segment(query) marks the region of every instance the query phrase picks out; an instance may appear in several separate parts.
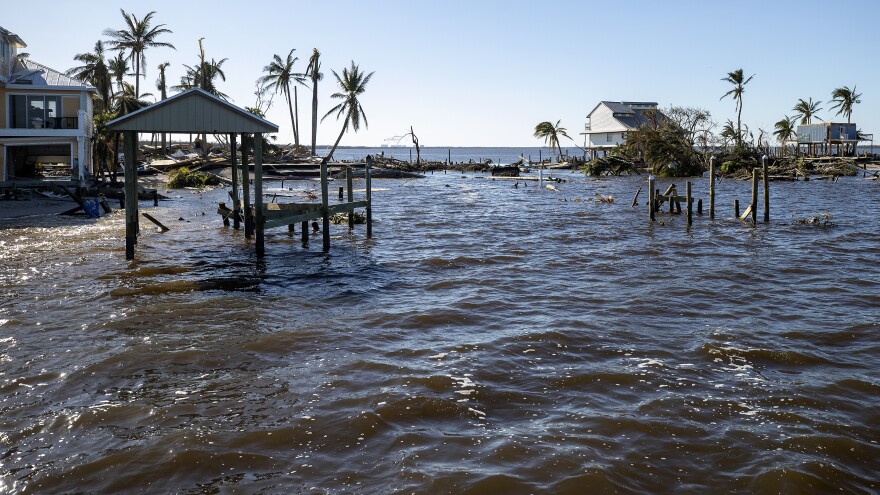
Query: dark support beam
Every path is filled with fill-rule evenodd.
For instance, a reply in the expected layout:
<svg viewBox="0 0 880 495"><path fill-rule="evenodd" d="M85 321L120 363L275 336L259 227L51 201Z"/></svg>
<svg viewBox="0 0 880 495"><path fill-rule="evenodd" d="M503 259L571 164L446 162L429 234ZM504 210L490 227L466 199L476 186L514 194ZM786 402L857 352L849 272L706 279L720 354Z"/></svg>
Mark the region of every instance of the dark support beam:
<svg viewBox="0 0 880 495"><path fill-rule="evenodd" d="M366 199L366 232L367 238L372 238L372 213L371 190L371 178L372 156L368 155L366 158L365 169L365 185L366 193L365 191Z"/></svg>
<svg viewBox="0 0 880 495"><path fill-rule="evenodd" d="M243 201L245 232L245 238L250 239L253 234L253 221L250 197L250 175L248 163L248 149L250 140L246 134L242 134L241 153L241 164L242 178L241 183L243 195Z"/></svg>
<svg viewBox="0 0 880 495"><path fill-rule="evenodd" d="M715 215L715 163L716 159L714 155L710 158L709 177L709 215L710 219L714 219Z"/></svg>
<svg viewBox="0 0 880 495"><path fill-rule="evenodd" d="M138 228L138 212L137 175L135 143L136 133L131 131L126 131L124 137L125 196L125 216L126 238L126 260L134 260L135 246L137 242Z"/></svg>
<svg viewBox="0 0 880 495"><path fill-rule="evenodd" d="M320 170L321 192L323 228L322 234L323 240L323 251L329 251L330 247L330 238L329 225L330 225L328 209L329 205L327 158L324 158L321 163Z"/></svg>
<svg viewBox="0 0 880 495"><path fill-rule="evenodd" d="M353 186L352 167L348 166L346 169L346 177L347 197L347 201L350 203L354 201L353 194ZM349 228L351 231L354 227L354 210L348 213L348 222Z"/></svg>
<svg viewBox="0 0 880 495"><path fill-rule="evenodd" d="M256 233L256 255L261 258L265 253L265 238L264 233L265 229L264 220L264 215L263 184L262 177L263 173L262 166L262 133L255 133L253 136L253 143L255 167L254 190L254 201L255 217L254 221Z"/></svg>
<svg viewBox="0 0 880 495"><path fill-rule="evenodd" d="M233 229L240 230L240 196L239 192L240 186L240 170L238 169L237 150L237 134L232 132L229 136L230 144L231 169L232 189L233 211L232 215L233 219Z"/></svg>

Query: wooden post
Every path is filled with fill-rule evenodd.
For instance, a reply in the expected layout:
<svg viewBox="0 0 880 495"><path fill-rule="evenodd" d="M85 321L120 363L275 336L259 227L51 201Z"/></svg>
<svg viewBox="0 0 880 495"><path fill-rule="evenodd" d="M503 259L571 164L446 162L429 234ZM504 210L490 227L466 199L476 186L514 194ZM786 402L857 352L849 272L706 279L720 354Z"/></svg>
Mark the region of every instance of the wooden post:
<svg viewBox="0 0 880 495"><path fill-rule="evenodd" d="M350 166L346 168L346 175L347 197L347 201L352 204L353 200L353 178L352 169ZM348 222L350 230L354 228L354 213L352 210L348 215Z"/></svg>
<svg viewBox="0 0 880 495"><path fill-rule="evenodd" d="M543 177L543 165L542 154L542 150L539 149L539 187L542 187Z"/></svg>
<svg viewBox="0 0 880 495"><path fill-rule="evenodd" d="M655 221L655 198L654 177L650 176L648 180L648 184L649 198L648 203L649 213L649 217L651 221Z"/></svg>
<svg viewBox="0 0 880 495"><path fill-rule="evenodd" d="M734 202L734 216L737 218L741 217L740 216L740 212L739 203L738 199L735 199Z"/></svg>
<svg viewBox="0 0 880 495"><path fill-rule="evenodd" d="M302 243L307 244L309 240L308 223L308 221L303 221L301 224L301 237Z"/></svg>
<svg viewBox="0 0 880 495"><path fill-rule="evenodd" d="M710 219L714 219L715 213L715 165L716 157L712 156L710 159L709 176L709 215Z"/></svg>
<svg viewBox="0 0 880 495"><path fill-rule="evenodd" d="M697 202L697 214L702 215L703 213L703 208L702 199L698 199Z"/></svg>
<svg viewBox="0 0 880 495"><path fill-rule="evenodd" d="M240 171L238 170L236 133L231 133L229 137L231 154L230 153L231 165L232 188L233 212L233 229L240 230L240 196L239 192L240 186Z"/></svg>
<svg viewBox="0 0 880 495"><path fill-rule="evenodd" d="M156 189L154 189L152 194L153 198L153 205L157 207L158 205L159 207L159 197L158 190Z"/></svg>
<svg viewBox="0 0 880 495"><path fill-rule="evenodd" d="M677 194L677 191L674 185L669 189L667 196L669 203L669 213L671 214L675 213L675 198Z"/></svg>
<svg viewBox="0 0 880 495"><path fill-rule="evenodd" d="M686 213L687 219L687 225L690 226L692 225L693 214L692 207L692 185L691 181L686 181L686 189L687 215Z"/></svg>
<svg viewBox="0 0 880 495"><path fill-rule="evenodd" d="M768 158L765 154L762 158L763 188L764 204L764 217L763 221L766 223L769 222L769 186L768 163Z"/></svg>
<svg viewBox="0 0 880 495"><path fill-rule="evenodd" d="M249 138L244 134L242 134L241 153L241 164L242 178L241 182L243 197L244 223L245 225L245 238L250 239L253 234L253 223L252 212L250 202L250 175L248 163L248 154Z"/></svg>
<svg viewBox="0 0 880 495"><path fill-rule="evenodd" d="M126 260L133 260L135 252L135 245L137 241L138 227L137 218L138 214L137 173L137 168L135 162L135 145L136 133L131 131L126 131L124 138L125 194L125 216L126 238Z"/></svg>
<svg viewBox="0 0 880 495"><path fill-rule="evenodd" d="M262 172L262 133L254 133L253 140L253 144L255 159L254 197L255 217L254 221L256 233L256 255L261 258L265 253L265 239L264 232L265 228L264 215Z"/></svg>
<svg viewBox="0 0 880 495"><path fill-rule="evenodd" d="M369 154L366 158L365 172L366 206L366 232L367 238L372 238L372 214L371 191L371 172L372 158Z"/></svg>
<svg viewBox="0 0 880 495"><path fill-rule="evenodd" d="M326 253L330 248L329 216L328 210L329 206L328 181L328 173L327 162L326 158L322 160L320 168L321 194L322 205L323 249Z"/></svg>
<svg viewBox="0 0 880 495"><path fill-rule="evenodd" d="M757 207L758 173L757 167L754 167L752 173L752 188L751 205L750 203L751 211L751 217L754 226L756 223Z"/></svg>
<svg viewBox="0 0 880 495"><path fill-rule="evenodd" d="M338 198L339 200L343 200L344 198L344 188L343 186L339 186L338 189Z"/></svg>

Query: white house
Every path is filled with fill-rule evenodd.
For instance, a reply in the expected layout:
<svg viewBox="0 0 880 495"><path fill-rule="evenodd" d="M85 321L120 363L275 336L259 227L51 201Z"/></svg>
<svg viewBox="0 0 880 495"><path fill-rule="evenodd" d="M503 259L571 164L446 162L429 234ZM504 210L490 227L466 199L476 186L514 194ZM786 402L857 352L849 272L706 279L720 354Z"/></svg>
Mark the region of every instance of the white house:
<svg viewBox="0 0 880 495"><path fill-rule="evenodd" d="M0 182L22 179L42 178L52 174L52 178L80 181L85 178L91 160L91 139L93 134L92 109L92 95L96 92L94 88L52 69L28 59L19 57L19 51L27 46L20 37L0 27Z"/></svg>
<svg viewBox="0 0 880 495"><path fill-rule="evenodd" d="M625 143L628 132L648 122L645 112L649 110L656 112L661 116L657 102L622 102L602 101L588 114L585 126L585 148L595 155L599 151L606 152L612 148Z"/></svg>

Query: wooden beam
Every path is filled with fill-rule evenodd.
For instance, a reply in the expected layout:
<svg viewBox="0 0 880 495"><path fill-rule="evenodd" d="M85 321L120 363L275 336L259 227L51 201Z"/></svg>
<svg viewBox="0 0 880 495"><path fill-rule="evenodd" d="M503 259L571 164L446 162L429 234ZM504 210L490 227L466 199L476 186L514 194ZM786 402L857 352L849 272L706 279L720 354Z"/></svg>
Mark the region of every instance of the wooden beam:
<svg viewBox="0 0 880 495"><path fill-rule="evenodd" d="M365 183L366 192L365 190L366 202L366 232L367 238L372 238L372 223L371 190L371 178L372 156L368 155L366 158L365 169Z"/></svg>
<svg viewBox="0 0 880 495"><path fill-rule="evenodd" d="M160 228L162 232L166 232L170 230L170 229L149 214L143 211L142 215Z"/></svg>
<svg viewBox="0 0 880 495"><path fill-rule="evenodd" d="M242 176L241 183L243 198L244 221L245 227L245 238L250 239L253 234L253 220L250 197L250 174L248 164L248 152L249 140L246 134L242 134L240 150L241 152L241 168Z"/></svg>
<svg viewBox="0 0 880 495"><path fill-rule="evenodd" d="M255 166L254 191L255 199L254 197L255 204L261 206L256 209L256 217L254 221L256 233L256 256L261 257L265 255L264 217L263 199L262 162L262 133L255 133L253 137L253 142Z"/></svg>
<svg viewBox="0 0 880 495"><path fill-rule="evenodd" d="M709 179L709 215L710 219L714 219L715 213L715 163L716 159L714 155L710 158Z"/></svg>
<svg viewBox="0 0 880 495"><path fill-rule="evenodd" d="M347 200L349 203L353 202L353 186L352 169L350 166L346 168L346 176L347 196ZM348 219L349 229L353 231L354 225L354 214L352 209L348 215Z"/></svg>
<svg viewBox="0 0 880 495"><path fill-rule="evenodd" d="M323 220L322 225L323 229L322 234L324 251L329 251L330 247L329 218L328 205L329 207L328 186L327 158L323 158L321 164L320 169L321 193Z"/></svg>
<svg viewBox="0 0 880 495"><path fill-rule="evenodd" d="M239 178L240 176L240 170L238 169L236 132L229 135L230 145L231 175L232 177L232 189L231 193L233 202L232 214L233 222L233 229L240 230L240 196L239 191L241 182Z"/></svg>
<svg viewBox="0 0 880 495"><path fill-rule="evenodd" d="M133 260L135 253L135 245L137 241L138 229L137 213L138 206L137 183L137 169L135 161L135 140L136 133L131 131L126 131L124 137L124 159L125 181L125 217L126 239L126 260Z"/></svg>

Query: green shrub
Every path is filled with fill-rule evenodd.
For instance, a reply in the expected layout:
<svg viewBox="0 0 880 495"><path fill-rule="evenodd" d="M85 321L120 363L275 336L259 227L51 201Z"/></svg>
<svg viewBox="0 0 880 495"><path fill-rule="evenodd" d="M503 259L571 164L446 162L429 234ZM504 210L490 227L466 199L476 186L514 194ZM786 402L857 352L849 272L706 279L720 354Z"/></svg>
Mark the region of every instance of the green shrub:
<svg viewBox="0 0 880 495"><path fill-rule="evenodd" d="M200 188L204 187L209 177L204 172L192 171L186 167L182 167L171 172L169 176L168 187L173 189L189 187Z"/></svg>

